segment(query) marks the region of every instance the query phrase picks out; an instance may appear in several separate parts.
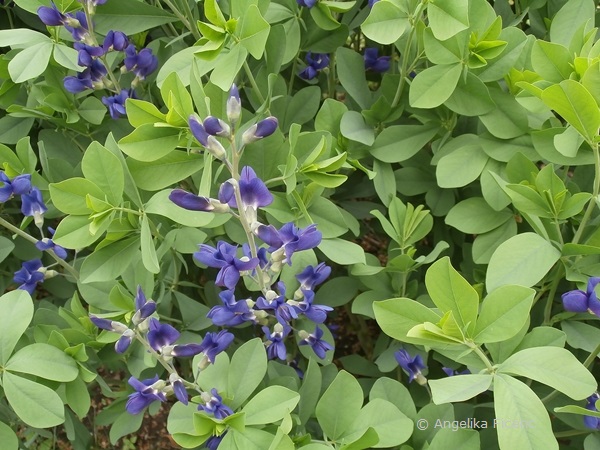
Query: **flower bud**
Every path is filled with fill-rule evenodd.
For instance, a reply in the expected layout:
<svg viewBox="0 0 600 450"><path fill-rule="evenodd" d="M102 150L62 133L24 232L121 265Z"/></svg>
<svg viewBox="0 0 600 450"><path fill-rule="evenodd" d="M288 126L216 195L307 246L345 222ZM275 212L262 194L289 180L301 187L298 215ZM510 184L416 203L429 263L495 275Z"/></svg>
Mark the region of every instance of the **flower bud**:
<svg viewBox="0 0 600 450"><path fill-rule="evenodd" d="M275 132L278 126L278 122L277 118L271 116L254 125L244 132L242 136L242 143L246 145L271 135Z"/></svg>
<svg viewBox="0 0 600 450"><path fill-rule="evenodd" d="M208 145L208 139L210 135L207 133L202 123L197 115L190 115L188 122L191 131L193 135L196 139L202 146L207 147Z"/></svg>
<svg viewBox="0 0 600 450"><path fill-rule="evenodd" d="M207 133L214 136L229 137L230 135L230 127L222 120L212 116L209 116L204 120L203 125Z"/></svg>
<svg viewBox="0 0 600 450"><path fill-rule="evenodd" d="M237 87L234 83L230 90L229 97L227 101L226 110L228 119L233 126L239 119L241 115L241 103Z"/></svg>

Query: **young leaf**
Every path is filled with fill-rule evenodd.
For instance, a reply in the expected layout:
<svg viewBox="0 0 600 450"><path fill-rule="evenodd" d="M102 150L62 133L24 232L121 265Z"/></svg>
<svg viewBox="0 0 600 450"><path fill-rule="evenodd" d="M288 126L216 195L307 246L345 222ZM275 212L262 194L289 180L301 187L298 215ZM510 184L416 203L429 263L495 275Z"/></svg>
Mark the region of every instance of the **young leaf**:
<svg viewBox="0 0 600 450"><path fill-rule="evenodd" d="M29 325L33 317L34 307L30 296L25 290L15 290L5 294L0 297L0 309L6 313L0 314L0 328L2 331L0 334L0 365L4 366L14 349L17 343Z"/></svg>

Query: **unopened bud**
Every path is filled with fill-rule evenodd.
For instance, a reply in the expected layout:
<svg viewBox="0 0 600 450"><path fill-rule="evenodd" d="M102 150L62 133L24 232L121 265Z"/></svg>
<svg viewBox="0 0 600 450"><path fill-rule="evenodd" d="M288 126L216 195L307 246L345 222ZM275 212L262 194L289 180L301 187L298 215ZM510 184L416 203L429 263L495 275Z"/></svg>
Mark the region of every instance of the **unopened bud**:
<svg viewBox="0 0 600 450"><path fill-rule="evenodd" d="M222 120L212 116L208 116L203 123L205 129L207 133L214 136L229 137L230 135L230 127Z"/></svg>
<svg viewBox="0 0 600 450"><path fill-rule="evenodd" d="M306 340L310 335L307 331L303 330L301 330L298 332L298 336L303 340Z"/></svg>
<svg viewBox="0 0 600 450"><path fill-rule="evenodd" d="M222 144L213 136L209 136L207 140L207 145L205 146L209 153L219 160L224 160L226 157L226 151Z"/></svg>
<svg viewBox="0 0 600 450"><path fill-rule="evenodd" d="M246 145L271 135L274 133L278 126L278 122L277 118L271 116L254 125L244 132L242 136L242 143Z"/></svg>
<svg viewBox="0 0 600 450"><path fill-rule="evenodd" d="M237 87L234 83L231 88L229 93L229 97L227 101L226 110L228 119L233 126L239 119L241 115L241 103Z"/></svg>
<svg viewBox="0 0 600 450"><path fill-rule="evenodd" d="M422 386L426 385L428 382L427 378L419 372L416 376L415 379L418 384Z"/></svg>
<svg viewBox="0 0 600 450"><path fill-rule="evenodd" d="M276 292L272 290L268 290L265 295L266 300L270 302L271 302L278 297L278 294Z"/></svg>

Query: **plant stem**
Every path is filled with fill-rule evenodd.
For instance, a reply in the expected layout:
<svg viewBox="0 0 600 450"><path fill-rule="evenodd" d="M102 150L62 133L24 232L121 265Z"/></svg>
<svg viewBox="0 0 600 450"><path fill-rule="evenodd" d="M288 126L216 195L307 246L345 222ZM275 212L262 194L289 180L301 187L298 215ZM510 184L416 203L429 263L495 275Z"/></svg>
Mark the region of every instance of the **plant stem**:
<svg viewBox="0 0 600 450"><path fill-rule="evenodd" d="M489 373L492 374L495 372L495 369L487 356L481 349L479 346L472 342L465 342L465 344L471 348L477 355L485 365Z"/></svg>
<svg viewBox="0 0 600 450"><path fill-rule="evenodd" d="M4 219L0 217L0 225L11 231L15 234L21 237L34 244L36 244L38 240L26 232L15 226L10 223ZM71 275L77 280L79 279L79 274L77 270L72 266L61 258L56 255L53 250L46 250L46 252L52 256L55 261L65 269Z"/></svg>
<svg viewBox="0 0 600 450"><path fill-rule="evenodd" d="M594 155L595 159L595 176L594 180L592 196L579 226L573 238L572 243L576 245L579 241L595 207L595 203L597 198L600 193L600 153L598 143L593 143L595 144L591 145Z"/></svg>
<svg viewBox="0 0 600 450"><path fill-rule="evenodd" d="M564 266L559 262L559 266L553 279L547 299L546 305L544 311L544 320L543 325L550 325L551 321L552 307L554 302L554 298L559 284L561 280L564 273Z"/></svg>
<svg viewBox="0 0 600 450"><path fill-rule="evenodd" d="M187 19L179 10L170 0L163 0L164 2L171 10L175 15L182 23L192 34L196 39L200 39L202 37L196 27L192 27L190 23Z"/></svg>
<svg viewBox="0 0 600 450"><path fill-rule="evenodd" d="M261 105L265 103L266 100L260 91L257 84L255 79L248 65L247 61L244 61L243 65L244 69L245 72L249 80L252 87L256 94Z"/></svg>

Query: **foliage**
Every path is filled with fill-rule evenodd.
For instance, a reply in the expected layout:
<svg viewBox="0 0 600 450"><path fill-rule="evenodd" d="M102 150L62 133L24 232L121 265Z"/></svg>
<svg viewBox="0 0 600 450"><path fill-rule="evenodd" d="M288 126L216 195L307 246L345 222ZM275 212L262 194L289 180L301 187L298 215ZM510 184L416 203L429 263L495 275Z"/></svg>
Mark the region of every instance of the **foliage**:
<svg viewBox="0 0 600 450"><path fill-rule="evenodd" d="M146 412L168 416L166 432L183 448L233 449L502 448L597 448L599 423L597 384L600 221L600 57L594 0L368 0L220 0L8 0L0 4L0 261L4 265L0 282L0 441L6 449L53 447L58 431L76 449L90 449L95 432L85 426L93 394L110 398L94 423L109 426L112 445L140 428Z"/></svg>

